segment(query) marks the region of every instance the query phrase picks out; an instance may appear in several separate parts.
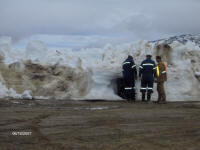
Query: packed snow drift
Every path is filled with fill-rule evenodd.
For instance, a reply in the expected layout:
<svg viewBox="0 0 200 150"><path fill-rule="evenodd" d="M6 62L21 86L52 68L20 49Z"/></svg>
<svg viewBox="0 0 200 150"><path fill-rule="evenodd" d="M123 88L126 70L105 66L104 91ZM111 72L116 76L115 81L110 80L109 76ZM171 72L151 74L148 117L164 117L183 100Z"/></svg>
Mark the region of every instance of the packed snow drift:
<svg viewBox="0 0 200 150"><path fill-rule="evenodd" d="M168 67L167 71L168 75L168 82L165 84L166 88L167 100L171 101L194 100L199 100L200 94L200 47L193 41L189 40L185 43L175 40L169 43L167 41L163 40L151 42L145 41L141 41L115 46L109 44L102 48L91 48L78 50L49 48L41 41L30 41L25 49L15 49L12 45L12 41L10 37L0 37L0 98L12 98L31 99L35 98L50 99L95 99L118 100L122 99L116 94L115 88L116 84L115 80L122 76L122 62L127 58L128 54L133 56L138 68L141 62L145 57L147 51L151 51L154 59L156 55L161 55L166 63ZM139 90L140 88L140 82L138 79L136 83L137 91L137 97L139 100L140 96ZM157 98L156 87L154 90L153 99Z"/></svg>

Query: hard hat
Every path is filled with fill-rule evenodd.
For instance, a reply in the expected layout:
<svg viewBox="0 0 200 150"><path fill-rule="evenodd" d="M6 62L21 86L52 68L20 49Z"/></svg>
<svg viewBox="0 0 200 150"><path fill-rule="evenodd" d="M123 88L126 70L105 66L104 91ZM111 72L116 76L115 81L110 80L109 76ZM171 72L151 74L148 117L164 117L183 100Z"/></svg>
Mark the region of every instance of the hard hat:
<svg viewBox="0 0 200 150"><path fill-rule="evenodd" d="M134 59L133 58L131 55L128 55L128 58Z"/></svg>

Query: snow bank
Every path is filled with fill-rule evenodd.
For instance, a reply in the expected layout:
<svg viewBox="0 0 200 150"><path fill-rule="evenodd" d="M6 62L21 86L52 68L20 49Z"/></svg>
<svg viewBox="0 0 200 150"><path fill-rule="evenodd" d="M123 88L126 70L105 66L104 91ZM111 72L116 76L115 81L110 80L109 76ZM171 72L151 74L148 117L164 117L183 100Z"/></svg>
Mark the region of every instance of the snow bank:
<svg viewBox="0 0 200 150"><path fill-rule="evenodd" d="M115 84L114 80L121 76L122 69L121 68L122 63L129 54L133 56L138 67L143 59L145 59L145 54L147 50L151 51L154 56L158 54L162 56L168 65L168 81L165 86L166 86L167 99L171 101L192 100L198 100L200 93L200 79L199 75L200 69L200 49L193 43L189 41L186 45L176 42L174 42L169 45L161 42L156 45L156 44L145 41L140 41L117 46L107 45L102 49L97 48L83 49L78 51L74 51L69 49L48 49L46 45L41 41L32 41L27 45L26 49L16 50L11 47L11 38L3 37L0 40L0 59L1 63L0 68L0 97L10 97L28 99L42 97L48 99L48 98L63 99L99 99L120 100L121 98L116 95L114 91ZM140 87L140 81L136 81L136 86L138 90ZM157 95L155 91L153 98L156 99ZM138 98L140 97L140 93L138 91Z"/></svg>

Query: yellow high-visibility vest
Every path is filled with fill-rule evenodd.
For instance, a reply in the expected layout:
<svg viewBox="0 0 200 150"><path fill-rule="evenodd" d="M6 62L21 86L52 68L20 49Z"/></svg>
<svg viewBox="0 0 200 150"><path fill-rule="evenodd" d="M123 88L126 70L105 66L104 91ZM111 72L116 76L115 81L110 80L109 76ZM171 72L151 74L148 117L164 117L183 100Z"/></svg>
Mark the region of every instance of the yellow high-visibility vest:
<svg viewBox="0 0 200 150"><path fill-rule="evenodd" d="M161 76L160 75L160 72L158 64L156 67L157 77Z"/></svg>
<svg viewBox="0 0 200 150"><path fill-rule="evenodd" d="M159 65L156 66L157 77L161 76L160 75L160 72ZM166 73L167 69L166 65L163 61L161 62L164 66L164 72L163 70L162 74L165 73Z"/></svg>

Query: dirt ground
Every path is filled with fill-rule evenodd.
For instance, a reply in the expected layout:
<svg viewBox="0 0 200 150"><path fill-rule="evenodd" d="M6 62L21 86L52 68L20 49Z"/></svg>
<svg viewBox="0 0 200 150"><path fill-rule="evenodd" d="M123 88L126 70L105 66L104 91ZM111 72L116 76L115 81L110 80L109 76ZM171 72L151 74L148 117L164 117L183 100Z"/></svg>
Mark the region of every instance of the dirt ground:
<svg viewBox="0 0 200 150"><path fill-rule="evenodd" d="M200 102L176 102L165 104L141 103L143 102L129 103L122 101L86 101L54 100L0 100L0 150L200 150ZM24 133L30 133L27 135L20 135Z"/></svg>

